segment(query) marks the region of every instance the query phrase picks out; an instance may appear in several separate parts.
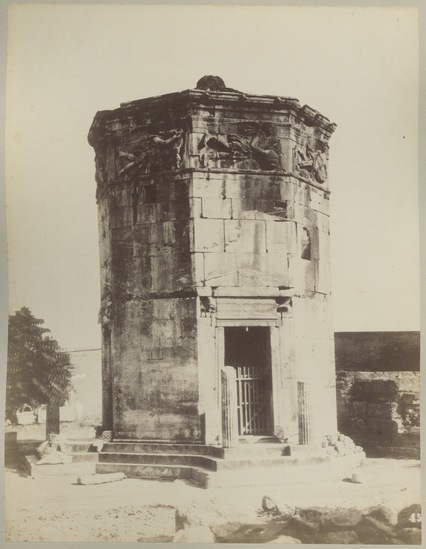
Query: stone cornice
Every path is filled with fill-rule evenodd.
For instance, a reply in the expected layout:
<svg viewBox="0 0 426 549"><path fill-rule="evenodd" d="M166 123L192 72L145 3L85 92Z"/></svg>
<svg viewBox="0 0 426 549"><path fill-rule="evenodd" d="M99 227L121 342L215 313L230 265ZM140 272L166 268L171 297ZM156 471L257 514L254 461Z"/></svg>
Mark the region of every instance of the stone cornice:
<svg viewBox="0 0 426 549"><path fill-rule="evenodd" d="M162 107L166 108L173 105L186 108L219 106L251 108L261 111L279 113L292 112L299 121L310 127L314 126L321 129L330 136L336 128L336 124L332 123L329 119L307 105L302 106L296 98L267 95L256 95L233 91L218 91L195 89L189 89L183 91L121 103L119 109L100 111L95 116L94 123L101 124L125 117L142 108L147 111Z"/></svg>

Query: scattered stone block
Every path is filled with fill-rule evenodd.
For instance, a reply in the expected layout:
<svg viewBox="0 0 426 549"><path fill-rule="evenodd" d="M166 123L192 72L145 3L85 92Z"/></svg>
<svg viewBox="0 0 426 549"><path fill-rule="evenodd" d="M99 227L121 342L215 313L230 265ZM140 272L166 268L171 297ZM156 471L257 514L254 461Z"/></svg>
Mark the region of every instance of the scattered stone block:
<svg viewBox="0 0 426 549"><path fill-rule="evenodd" d="M312 543L315 541L318 530L318 525L312 523L307 521L296 515L289 520L284 526L283 533L294 537L301 540L302 543Z"/></svg>
<svg viewBox="0 0 426 549"><path fill-rule="evenodd" d="M393 529L385 523L370 516L364 516L363 519L363 523L373 527L387 535L391 537L393 532Z"/></svg>
<svg viewBox="0 0 426 549"><path fill-rule="evenodd" d="M298 539L294 538L295 537L285 535L281 535L275 539L268 542L265 542L271 544L275 543L286 544L299 544L303 543Z"/></svg>
<svg viewBox="0 0 426 549"><path fill-rule="evenodd" d="M127 477L124 473L105 473L103 474L98 474L83 476L77 478L77 484L82 485L94 485L101 484L123 480Z"/></svg>
<svg viewBox="0 0 426 549"><path fill-rule="evenodd" d="M265 495L262 499L262 510L272 515L278 515L280 514L280 510L279 510L277 505L276 504L269 496Z"/></svg>
<svg viewBox="0 0 426 549"><path fill-rule="evenodd" d="M344 508L338 507L334 509L328 508L313 507L305 509L298 509L298 513L300 517L309 522L318 526L321 531L345 531L354 528L362 519L362 513L356 508Z"/></svg>
<svg viewBox="0 0 426 549"><path fill-rule="evenodd" d="M403 528L397 532L397 538L407 544L412 544L421 545L421 529L414 527L410 528Z"/></svg>
<svg viewBox="0 0 426 549"><path fill-rule="evenodd" d="M341 455L348 455L348 453L350 453L348 448L347 447L344 442L337 441L334 447L338 454Z"/></svg>
<svg viewBox="0 0 426 549"><path fill-rule="evenodd" d="M391 540L395 536L388 536L382 532L371 526L364 526L361 528L357 528L356 532L359 539L361 543L366 544L389 544Z"/></svg>
<svg viewBox="0 0 426 549"><path fill-rule="evenodd" d="M193 526L193 527L183 530L178 531L173 539L173 543L214 543L215 539L213 534L209 527L205 526Z"/></svg>
<svg viewBox="0 0 426 549"><path fill-rule="evenodd" d="M243 523L239 522L229 522L222 524L213 524L210 528L214 535L216 540L220 542L228 536L243 526Z"/></svg>
<svg viewBox="0 0 426 549"><path fill-rule="evenodd" d="M273 523L255 524L243 524L236 530L224 537L217 540L223 543L268 543L273 540L276 540L279 536L283 535L284 526L280 524L271 522Z"/></svg>
<svg viewBox="0 0 426 549"><path fill-rule="evenodd" d="M175 529L176 531L188 528L194 526L207 526L212 527L221 526L231 523L237 523L236 529L243 524L252 523L257 520L254 511L251 515L242 510L235 509L235 506L225 501L219 501L213 498L207 500L201 499L178 505L175 511Z"/></svg>
<svg viewBox="0 0 426 549"><path fill-rule="evenodd" d="M366 481L365 472L360 470L352 473L351 480L352 483L359 484L364 484Z"/></svg>
<svg viewBox="0 0 426 549"><path fill-rule="evenodd" d="M361 543L374 544L384 544L389 543L394 536L393 529L383 522L377 520L370 516L364 516L362 520L356 528L356 532L361 542Z"/></svg>
<svg viewBox="0 0 426 549"><path fill-rule="evenodd" d="M388 506L382 505L378 505L369 509L366 515L374 518L392 527L396 525L398 520L398 515L396 510Z"/></svg>
<svg viewBox="0 0 426 549"><path fill-rule="evenodd" d="M361 513L358 509L354 508L345 509L337 508L336 510L332 511L324 517L323 524L323 528L332 531L336 531L340 530L344 531L356 526L362 519Z"/></svg>
<svg viewBox="0 0 426 549"><path fill-rule="evenodd" d="M318 542L326 544L359 544L359 539L356 533L352 530L344 530L342 531L337 531L327 532L318 536Z"/></svg>
<svg viewBox="0 0 426 549"><path fill-rule="evenodd" d="M292 517L296 514L296 508L290 506L284 502L273 500L267 495L265 495L262 500L262 510L269 515L274 517L278 521L283 521L287 520Z"/></svg>

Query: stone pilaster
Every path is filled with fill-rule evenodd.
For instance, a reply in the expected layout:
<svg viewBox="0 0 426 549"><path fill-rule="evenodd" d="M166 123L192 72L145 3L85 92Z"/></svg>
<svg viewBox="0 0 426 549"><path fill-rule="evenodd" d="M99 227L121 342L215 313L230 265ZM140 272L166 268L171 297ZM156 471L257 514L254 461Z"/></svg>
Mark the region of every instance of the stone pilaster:
<svg viewBox="0 0 426 549"><path fill-rule="evenodd" d="M223 438L222 443L223 447L228 448L234 448L238 443L238 430L237 407L237 397L236 374L236 370L231 366L224 366L221 371L222 397L222 434Z"/></svg>

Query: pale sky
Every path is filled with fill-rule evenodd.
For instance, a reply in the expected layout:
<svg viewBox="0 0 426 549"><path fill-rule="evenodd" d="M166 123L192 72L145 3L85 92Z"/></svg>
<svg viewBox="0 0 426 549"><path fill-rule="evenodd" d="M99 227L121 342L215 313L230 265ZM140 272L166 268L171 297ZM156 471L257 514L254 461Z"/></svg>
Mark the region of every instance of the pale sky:
<svg viewBox="0 0 426 549"><path fill-rule="evenodd" d="M417 14L416 9L372 8L239 7L197 6L15 5L11 6L8 30L6 188L10 296L10 313L25 305L43 319L63 348L91 347L100 345L100 329L96 321L99 304L99 273L93 149L87 144L87 134L96 111L117 108L121 102L192 88L204 74L220 75L228 86L249 93L291 96L319 111L339 125L330 142L331 229L334 325L336 331L419 330L417 102L418 69Z"/></svg>

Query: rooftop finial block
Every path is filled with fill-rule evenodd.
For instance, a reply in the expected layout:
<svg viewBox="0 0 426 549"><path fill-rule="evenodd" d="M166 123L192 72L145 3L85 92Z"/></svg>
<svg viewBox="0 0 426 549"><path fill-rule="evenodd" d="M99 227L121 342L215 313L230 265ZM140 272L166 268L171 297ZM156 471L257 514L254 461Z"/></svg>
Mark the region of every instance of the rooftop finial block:
<svg viewBox="0 0 426 549"><path fill-rule="evenodd" d="M221 77L217 76L210 75L206 75L199 79L196 85L196 89L201 89L215 91L226 91L227 89L224 81Z"/></svg>

